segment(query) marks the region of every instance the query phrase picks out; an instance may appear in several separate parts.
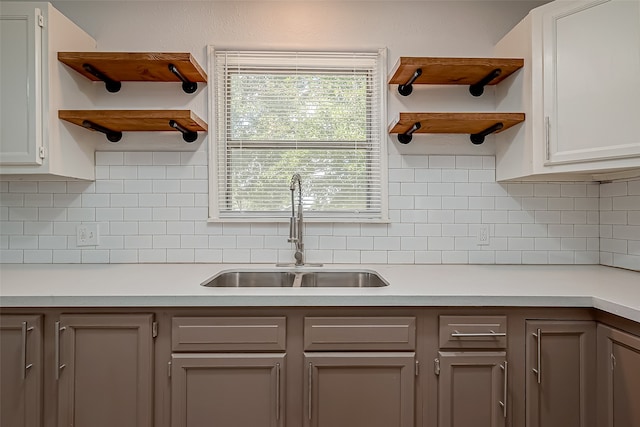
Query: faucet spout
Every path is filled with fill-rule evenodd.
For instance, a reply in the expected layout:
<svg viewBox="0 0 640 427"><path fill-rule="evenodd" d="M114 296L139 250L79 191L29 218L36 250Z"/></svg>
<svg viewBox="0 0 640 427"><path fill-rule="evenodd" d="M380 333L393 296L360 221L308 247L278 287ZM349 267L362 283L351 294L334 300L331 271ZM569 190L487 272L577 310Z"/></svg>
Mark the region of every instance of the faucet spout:
<svg viewBox="0 0 640 427"><path fill-rule="evenodd" d="M301 177L299 173L294 173L291 179L290 184L290 189L291 191L295 191L295 186L297 181L300 196L301 198Z"/></svg>

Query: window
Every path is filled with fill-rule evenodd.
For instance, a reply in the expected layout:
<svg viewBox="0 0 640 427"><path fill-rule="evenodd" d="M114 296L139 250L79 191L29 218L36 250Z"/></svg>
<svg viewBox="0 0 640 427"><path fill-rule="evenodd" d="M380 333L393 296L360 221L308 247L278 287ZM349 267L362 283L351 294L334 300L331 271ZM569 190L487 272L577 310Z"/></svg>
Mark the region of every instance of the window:
<svg viewBox="0 0 640 427"><path fill-rule="evenodd" d="M301 175L306 220L373 221L386 220L386 129L381 125L385 119L386 58L384 50L374 53L317 53L281 52L216 51L210 48L211 73L214 77L210 122L215 123L214 143L210 148L210 219L227 219L248 218L271 220L288 217L291 210L290 178L295 172Z"/></svg>

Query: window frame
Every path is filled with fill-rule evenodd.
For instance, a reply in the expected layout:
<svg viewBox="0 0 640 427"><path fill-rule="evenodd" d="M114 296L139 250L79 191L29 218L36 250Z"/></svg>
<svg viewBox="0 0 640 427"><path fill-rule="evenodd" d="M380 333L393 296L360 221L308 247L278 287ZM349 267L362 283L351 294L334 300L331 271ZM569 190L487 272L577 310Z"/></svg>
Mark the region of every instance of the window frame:
<svg viewBox="0 0 640 427"><path fill-rule="evenodd" d="M340 223L350 222L357 223L389 223L388 204L388 137L386 124L387 116L387 57L386 48L382 48L375 51L363 51L357 53L377 54L377 84L380 88L378 109L379 113L378 139L379 145L380 212L365 214L360 214L352 212L305 211L305 222ZM208 45L208 74L211 80L208 85L208 104L210 131L208 138L209 213L208 222L243 222L249 220L253 222L285 222L289 220L290 212L282 211L282 213L227 211L221 214L218 179L219 171L217 155L219 147L217 123L218 117L218 87L213 77L216 71L216 48L212 45ZM228 51L267 54L294 54L299 52L291 51L262 51L238 49ZM328 148L322 141L301 142L311 148ZM325 52L304 51L300 54L321 54ZM316 67L318 71L326 67L326 62ZM344 144L353 147L353 141L348 141ZM332 147L340 145L340 143L331 141ZM247 147L247 140L242 145ZM225 52L229 49L219 49ZM330 54L341 52L326 52ZM256 145L261 144L256 140ZM227 145L229 141L224 140Z"/></svg>

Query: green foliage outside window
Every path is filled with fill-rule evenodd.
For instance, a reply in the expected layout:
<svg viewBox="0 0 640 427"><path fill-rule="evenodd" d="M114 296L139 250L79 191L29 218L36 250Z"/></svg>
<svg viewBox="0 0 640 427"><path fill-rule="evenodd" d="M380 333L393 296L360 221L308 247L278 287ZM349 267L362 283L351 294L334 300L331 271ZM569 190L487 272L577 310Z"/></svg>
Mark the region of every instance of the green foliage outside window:
<svg viewBox="0 0 640 427"><path fill-rule="evenodd" d="M308 74L267 73L255 72L230 72L227 82L227 122L226 151L220 165L229 165L224 186L226 208L233 211L288 211L291 207L289 180L294 172L300 173L303 179L303 196L305 209L313 211L366 211L369 203L367 196L372 175L368 165L370 121L370 75L364 72L336 73L327 72Z"/></svg>

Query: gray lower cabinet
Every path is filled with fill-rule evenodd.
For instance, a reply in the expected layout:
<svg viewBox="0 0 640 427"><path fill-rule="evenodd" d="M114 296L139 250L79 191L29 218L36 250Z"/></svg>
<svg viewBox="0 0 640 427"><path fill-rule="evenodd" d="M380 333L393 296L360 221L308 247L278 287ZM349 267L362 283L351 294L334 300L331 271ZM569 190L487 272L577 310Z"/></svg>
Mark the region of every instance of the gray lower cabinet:
<svg viewBox="0 0 640 427"><path fill-rule="evenodd" d="M285 354L220 354L204 353L202 354L173 354L171 360L171 398L172 404L171 427L284 427L285 372Z"/></svg>
<svg viewBox="0 0 640 427"><path fill-rule="evenodd" d="M439 351L435 360L435 373L437 377L437 427L505 427L508 413L508 365L506 349L507 345L507 317L503 315L440 315L439 320Z"/></svg>
<svg viewBox="0 0 640 427"><path fill-rule="evenodd" d="M362 352L318 353L310 352L304 354L304 364L306 368L304 383L303 426L308 427L414 427L414 416L415 352Z"/></svg>
<svg viewBox="0 0 640 427"><path fill-rule="evenodd" d="M598 390L599 394L598 401L598 427L635 427L640 426L640 337L628 334L608 326L598 325Z"/></svg>
<svg viewBox="0 0 640 427"><path fill-rule="evenodd" d="M531 427L595 427L596 405L596 323L592 321L548 321L528 320L526 324L526 426Z"/></svg>
<svg viewBox="0 0 640 427"><path fill-rule="evenodd" d="M55 376L58 383L58 426L89 427L153 427L153 359L152 314L62 314L56 323L55 346Z"/></svg>
<svg viewBox="0 0 640 427"><path fill-rule="evenodd" d="M436 370L439 374L438 383L438 427L505 427L507 412L507 403L508 365L505 352L479 352L465 351L463 352L439 352Z"/></svg>
<svg viewBox="0 0 640 427"><path fill-rule="evenodd" d="M42 330L42 315L1 315L0 320L0 427L40 427L42 422L43 341Z"/></svg>
<svg viewBox="0 0 640 427"><path fill-rule="evenodd" d="M216 310L181 310L141 313L134 309L105 314L103 309L61 313L60 309L4 309L0 318L0 427L443 427L640 427L640 340L638 327L607 316L606 321L635 335L596 322L588 310L516 312L509 318L509 336L506 321L510 314L485 316L478 310L437 316L425 310L422 315L396 316L402 311L366 310L367 316L343 316L345 309L319 310L303 309L219 310L223 316L214 316ZM416 362L436 359L435 374L423 364L419 378ZM158 339L154 340L154 317L160 322Z"/></svg>

